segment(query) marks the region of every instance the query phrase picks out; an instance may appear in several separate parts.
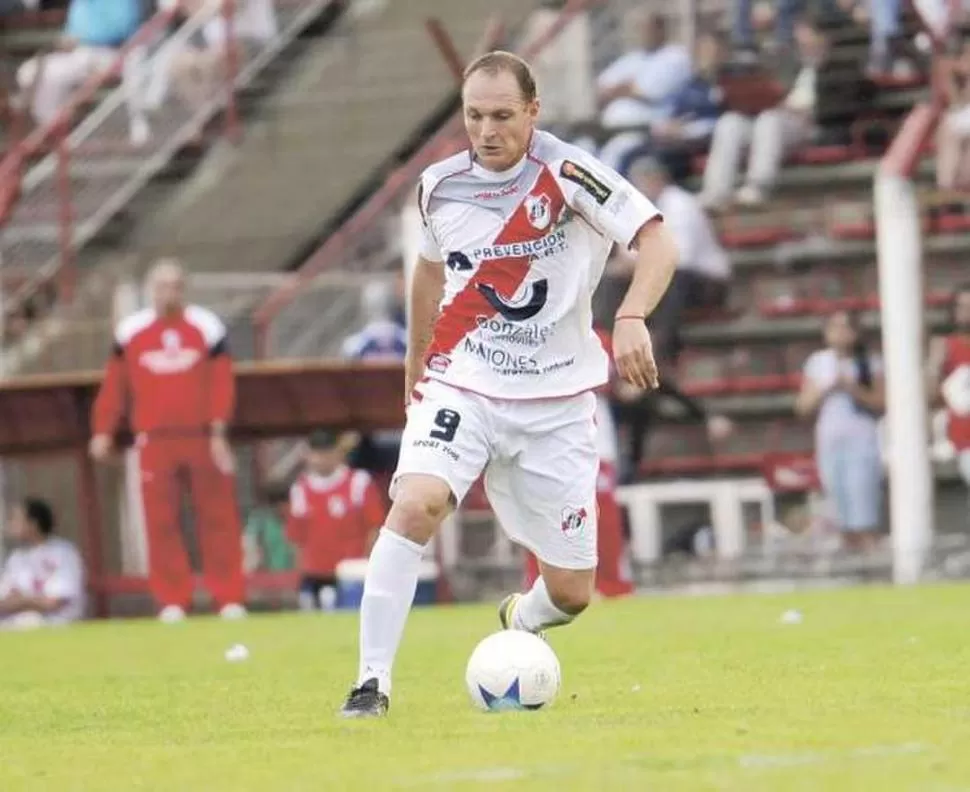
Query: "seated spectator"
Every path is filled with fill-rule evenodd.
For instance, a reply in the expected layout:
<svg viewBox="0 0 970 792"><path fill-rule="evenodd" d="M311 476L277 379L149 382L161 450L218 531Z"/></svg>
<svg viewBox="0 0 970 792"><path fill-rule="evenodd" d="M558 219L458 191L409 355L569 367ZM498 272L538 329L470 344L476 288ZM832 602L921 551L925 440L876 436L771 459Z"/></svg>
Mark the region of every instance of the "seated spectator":
<svg viewBox="0 0 970 792"><path fill-rule="evenodd" d="M588 12L581 11L575 14L560 32L543 46L531 63L542 101L542 117L544 125L573 124L589 121L595 117L596 104L592 56L590 21ZM540 40L546 40L550 29L560 21L563 0L541 0L539 7L528 18L520 47L527 49Z"/></svg>
<svg viewBox="0 0 970 792"><path fill-rule="evenodd" d="M620 482L626 484L634 481L644 458L651 430L665 413L661 411L660 404L665 398L678 406L680 412L691 421L704 424L709 441L713 445L726 439L735 431L732 423L726 416L709 413L699 401L687 395L667 376L661 371L660 384L655 390L645 390L624 381L616 382L611 408L618 429L625 429L625 442L620 443L624 447L620 462Z"/></svg>
<svg viewBox="0 0 970 792"><path fill-rule="evenodd" d="M0 16L21 13L26 10L35 11L40 7L40 0L0 0Z"/></svg>
<svg viewBox="0 0 970 792"><path fill-rule="evenodd" d="M748 60L756 60L758 51L755 33L756 28L765 28L774 19L775 29L772 44L776 51L792 44L796 15L802 11L806 0L776 0L773 9L766 1L755 4L754 0L735 0L734 13L732 28L732 44L739 55Z"/></svg>
<svg viewBox="0 0 970 792"><path fill-rule="evenodd" d="M285 484L273 482L267 485L260 494L260 501L258 506L250 512L243 532L245 568L248 573L257 570L272 572L291 570L294 564L294 554L293 549L286 537L285 524L288 512L289 489Z"/></svg>
<svg viewBox="0 0 970 792"><path fill-rule="evenodd" d="M722 61L722 48L720 40L714 34L704 33L697 38L694 53L694 71L691 78L672 99L670 118L652 126L650 141L629 153L619 167L621 173L628 173L630 164L637 158L647 155L655 156L665 164L675 182L684 182L690 175L691 157L707 148L716 123L723 110L723 92L718 84L719 72Z"/></svg>
<svg viewBox="0 0 970 792"><path fill-rule="evenodd" d="M85 609L84 572L82 559L72 543L54 536L55 520L52 508L42 499L26 498L11 511L6 537L15 547L0 572L0 629L31 629L43 626L66 624L83 618Z"/></svg>
<svg viewBox="0 0 970 792"><path fill-rule="evenodd" d="M198 108L218 97L225 77L226 54L230 43L227 22L220 9L204 27L202 33L203 47L190 47L174 55L168 68L175 92L189 107ZM273 0L236 0L232 29L235 40L242 45L260 45L272 39L278 32L278 24ZM190 17L206 6L207 0L182 0L180 7Z"/></svg>
<svg viewBox="0 0 970 792"><path fill-rule="evenodd" d="M93 75L107 70L113 65L119 49L139 28L142 18L142 3L138 0L71 0L65 28L56 51L44 56L35 56L22 64L17 73L18 86L25 96L31 96L30 110L37 123L46 124L52 121L74 91Z"/></svg>
<svg viewBox="0 0 970 792"><path fill-rule="evenodd" d="M884 408L884 388L880 359L869 352L861 340L855 316L839 310L829 317L825 326L826 348L812 354L804 364L802 386L796 402L796 412L803 417L817 415L815 427L815 455L823 490L835 509L846 545L850 550L863 551L874 549L878 540L878 529L881 521L882 473L878 427L879 416Z"/></svg>
<svg viewBox="0 0 970 792"><path fill-rule="evenodd" d="M302 577L300 588L300 609L305 610L328 609L334 606L336 590L336 567L341 561L367 557L385 517L385 505L380 493L367 472L346 466L347 444L338 433L321 430L310 434L305 453L305 470L290 490L287 536L298 549L299 565Z"/></svg>
<svg viewBox="0 0 970 792"><path fill-rule="evenodd" d="M791 90L778 106L762 111L754 118L735 112L725 113L717 122L704 175L702 200L708 208L718 207L728 200L734 187L744 149L749 148L748 165L744 185L737 191L736 198L742 204L753 205L761 203L775 182L785 155L810 139L813 132L817 75L826 51L824 38L812 24L804 20L796 25L796 40L801 66Z"/></svg>
<svg viewBox="0 0 970 792"><path fill-rule="evenodd" d="M946 89L949 101L949 108L941 121L937 136L937 153L936 162L937 184L941 190L962 190L970 187L970 158L968 148L970 141L970 41L967 41L959 56L946 60Z"/></svg>
<svg viewBox="0 0 970 792"><path fill-rule="evenodd" d="M678 266L668 290L651 317L656 349L660 360L676 361L680 346L679 333L686 310L723 307L726 302L731 266L729 257L719 243L715 229L697 197L681 187L672 183L663 165L655 159L644 158L631 165L631 182L652 201L663 214L665 224L674 236L680 255Z"/></svg>
<svg viewBox="0 0 970 792"><path fill-rule="evenodd" d="M604 128L624 132L608 142L600 154L605 163L617 167L625 151L646 142L648 129L671 117L672 101L691 77L690 56L684 46L668 42L665 19L658 15L649 13L643 15L640 26L642 41L641 47L622 55L601 73L597 81L598 104L601 109L601 123Z"/></svg>
<svg viewBox="0 0 970 792"><path fill-rule="evenodd" d="M402 302L391 285L383 281L375 281L363 289L361 296L361 309L366 323L361 330L345 339L342 349L344 359L360 362L404 363L407 345L407 333L403 321ZM396 468L401 438L400 430L384 430L363 437L353 456L354 465L376 474L390 474Z"/></svg>

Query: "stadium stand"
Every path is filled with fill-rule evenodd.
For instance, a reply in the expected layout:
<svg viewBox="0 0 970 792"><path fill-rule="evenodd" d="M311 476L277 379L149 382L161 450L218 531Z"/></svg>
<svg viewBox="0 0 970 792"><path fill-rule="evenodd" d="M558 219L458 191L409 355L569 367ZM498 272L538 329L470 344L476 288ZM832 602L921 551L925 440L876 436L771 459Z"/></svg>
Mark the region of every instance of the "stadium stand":
<svg viewBox="0 0 970 792"><path fill-rule="evenodd" d="M212 115L190 124L181 116L153 125L158 143L171 135L165 156L76 151L77 186L72 193L72 237L66 246L59 235L56 156L34 164L35 179L51 188L34 207L45 221L44 235L17 213L31 210L31 175L2 235L5 289L32 296L43 277L69 262L79 278L73 301L57 300L51 316L25 318L9 300L8 322L18 329L4 350L6 372L66 370L100 366L109 338L112 295L120 284L131 284L157 254L177 254L192 271L193 293L228 319L237 358L300 358L334 355L343 339L360 325L357 294L368 279L396 276L406 256L414 181L423 165L461 146L455 79L421 25L430 16L440 20L463 58L485 39L494 14L506 27L505 45L529 53L533 44L555 64L557 41L585 47L590 79L626 48L630 11L646 6L668 14L670 35L684 40L702 30L727 28L725 0L698 0L696 17L684 18L668 3L571 2L560 19L560 3L521 2L455 3L444 0L393 2L315 4L280 0L281 27L291 38L277 41L259 80L239 85L240 139L235 145L223 140L223 119L210 123L225 96L213 97ZM672 413L652 435L641 478L759 476L780 457L798 465L812 458L812 428L792 414L803 361L818 345L823 317L840 308L861 312L865 331L876 341L880 328L872 181L881 156L907 110L929 93L928 65L913 54L915 70L903 77L866 78L868 31L834 24L827 28L834 66L815 137L788 158L769 201L755 207L728 206L715 218L722 243L732 256L733 276L727 310L690 317L676 377L685 392L732 420L737 429L729 439L713 445L705 430ZM926 234L927 326L942 327L948 293L960 277L969 237L963 208L933 191L934 164L927 154L918 169ZM731 102L745 104L760 84L746 68L733 66L723 84ZM554 131L602 144L610 137L593 118L564 118ZM127 146L121 96L107 88L100 103L116 114L107 142ZM687 187L698 190L707 155L699 152L688 160ZM69 472L60 478L61 506L71 503L75 481ZM32 474L8 465L11 491L19 491ZM610 297L621 284L607 282L602 289L602 315L612 316ZM102 213L114 190L125 198ZM851 76L852 91L840 92L841 76ZM116 499L120 476L104 485ZM121 553L116 547L109 568L121 568ZM246 481L242 501L251 502L251 481ZM916 21L907 17L908 36L916 32ZM278 447L262 460L284 458ZM817 485L810 473L800 489ZM775 68L790 81L792 69Z"/></svg>

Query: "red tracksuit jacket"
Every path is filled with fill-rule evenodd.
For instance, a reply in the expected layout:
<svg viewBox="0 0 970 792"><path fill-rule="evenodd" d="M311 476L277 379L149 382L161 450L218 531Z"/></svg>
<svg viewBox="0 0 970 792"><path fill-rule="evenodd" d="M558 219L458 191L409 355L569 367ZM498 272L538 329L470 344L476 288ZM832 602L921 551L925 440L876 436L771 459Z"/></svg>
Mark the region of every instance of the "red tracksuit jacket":
<svg viewBox="0 0 970 792"><path fill-rule="evenodd" d="M93 411L93 429L95 434L113 434L122 416L129 410L132 428L136 433L205 431L214 422L229 422L234 405L235 389L224 324L211 310L190 304L176 317L160 317L151 309L142 310L119 323L116 330L114 348Z"/></svg>

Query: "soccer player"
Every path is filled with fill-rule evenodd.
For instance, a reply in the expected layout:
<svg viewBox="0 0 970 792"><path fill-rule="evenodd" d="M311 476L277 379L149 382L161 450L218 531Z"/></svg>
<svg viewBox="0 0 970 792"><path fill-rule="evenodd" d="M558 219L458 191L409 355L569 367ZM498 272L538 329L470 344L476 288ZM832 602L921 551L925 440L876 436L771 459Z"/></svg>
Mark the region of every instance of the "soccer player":
<svg viewBox="0 0 970 792"><path fill-rule="evenodd" d="M210 309L184 303L185 277L182 268L174 261L162 260L147 277L152 306L125 319L116 327L114 349L93 410L90 455L97 460L104 460L111 454L113 434L128 409L136 438L149 557L149 585L160 610L159 619L168 623L182 621L192 601L193 581L178 522L184 476L187 480L195 508L204 569L203 580L225 619L245 617L240 518L235 496L235 460L226 435L234 404L235 387L224 324Z"/></svg>
<svg viewBox="0 0 970 792"><path fill-rule="evenodd" d="M413 274L406 373L407 417L399 463L391 484L392 507L371 553L361 607L359 676L341 710L346 717L381 716L388 711L392 666L416 589L422 555L439 526L484 470L487 495L501 525L511 538L538 557L541 575L528 593L511 595L499 606L502 627L535 632L571 622L590 602L597 563L596 485L599 468L595 427L596 389L607 382L608 358L592 327L591 299L613 243L638 249L638 264L615 321L613 352L619 375L641 387L657 387L658 375L645 320L661 298L676 266L676 249L654 206L626 181L581 150L535 128L540 107L530 66L513 54L492 51L467 66L462 93L464 119L471 149L429 167L420 178L418 197L423 223L422 249Z"/></svg>
<svg viewBox="0 0 970 792"><path fill-rule="evenodd" d="M37 498L26 498L11 511L6 534L15 547L0 571L0 630L32 629L43 626L67 624L82 618L85 610L84 569L80 554L71 542L54 536L55 520L53 510L47 502Z"/></svg>
<svg viewBox="0 0 970 792"><path fill-rule="evenodd" d="M291 488L289 513L287 521L287 537L298 548L301 574L299 607L304 611L332 607L336 591L336 568L340 561L366 557L385 516L385 506L381 494L366 471L350 469L345 463L348 447L337 433L321 430L312 433L308 438L305 454L305 470Z"/></svg>

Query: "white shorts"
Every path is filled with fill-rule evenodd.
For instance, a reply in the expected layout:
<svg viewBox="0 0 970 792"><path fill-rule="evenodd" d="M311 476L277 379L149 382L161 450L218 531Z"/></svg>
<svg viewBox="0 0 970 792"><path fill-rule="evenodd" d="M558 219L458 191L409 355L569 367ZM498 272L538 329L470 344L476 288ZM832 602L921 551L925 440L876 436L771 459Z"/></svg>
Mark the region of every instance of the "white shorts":
<svg viewBox="0 0 970 792"><path fill-rule="evenodd" d="M400 475L425 474L445 480L459 504L484 470L485 488L491 505L503 529L513 541L534 553L542 562L564 569L592 569L597 565L597 523L596 490L599 463L595 420L596 398L592 392L562 399L519 401L490 399L433 381L417 386L418 398L408 407L398 466L391 484L392 500Z"/></svg>

